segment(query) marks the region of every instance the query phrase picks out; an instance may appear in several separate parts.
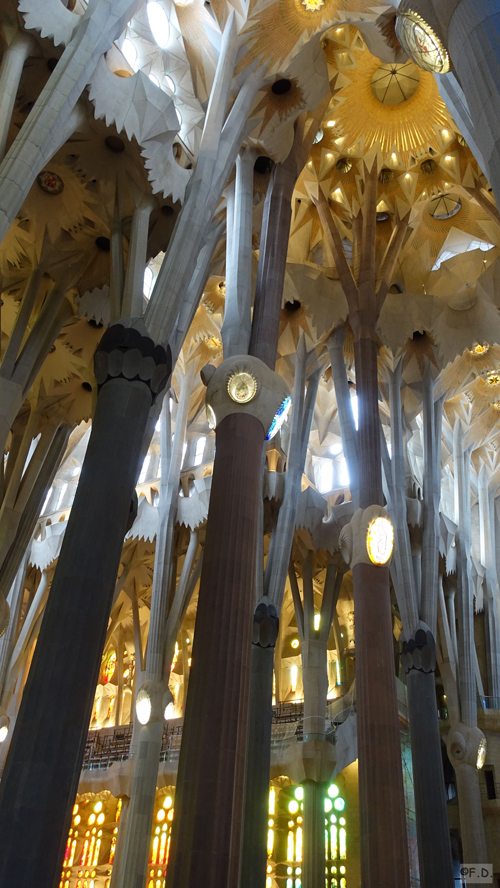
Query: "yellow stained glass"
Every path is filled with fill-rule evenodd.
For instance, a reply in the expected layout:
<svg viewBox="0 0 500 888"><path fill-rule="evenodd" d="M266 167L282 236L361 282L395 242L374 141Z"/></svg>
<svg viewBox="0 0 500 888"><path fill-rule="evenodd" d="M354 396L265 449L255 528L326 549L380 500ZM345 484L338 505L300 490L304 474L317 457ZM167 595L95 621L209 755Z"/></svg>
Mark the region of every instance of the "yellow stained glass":
<svg viewBox="0 0 500 888"><path fill-rule="evenodd" d="M111 843L109 859L109 863L111 864L115 861L114 860L116 849L117 840L116 836L113 836Z"/></svg>
<svg viewBox="0 0 500 888"><path fill-rule="evenodd" d="M269 797L269 814L275 814L275 790L273 786L270 790Z"/></svg>
<svg viewBox="0 0 500 888"><path fill-rule="evenodd" d="M346 831L344 827L341 827L339 831L339 835L340 859L346 859Z"/></svg>
<svg viewBox="0 0 500 888"><path fill-rule="evenodd" d="M295 861L302 861L302 828L299 826L296 831L295 854Z"/></svg>
<svg viewBox="0 0 500 888"><path fill-rule="evenodd" d="M94 852L92 860L92 866L97 866L98 864L99 855L100 851L101 843L102 839L98 838L96 843Z"/></svg>
<svg viewBox="0 0 500 888"><path fill-rule="evenodd" d="M153 848L151 862L155 865L158 861L159 841L159 836L155 836L153 843Z"/></svg>
<svg viewBox="0 0 500 888"><path fill-rule="evenodd" d="M337 859L338 854L337 833L337 828L334 824L330 828L331 857L333 859Z"/></svg>
<svg viewBox="0 0 500 888"><path fill-rule="evenodd" d="M163 832L161 836L160 847L159 862L164 865L165 862L167 834L168 833Z"/></svg>
<svg viewBox="0 0 500 888"><path fill-rule="evenodd" d="M272 857L273 850L274 844L274 831L271 827L271 829L268 829L267 848L267 854L269 858Z"/></svg>
<svg viewBox="0 0 500 888"><path fill-rule="evenodd" d="M101 670L101 679L103 684L108 683L111 679L115 670L117 657L115 651L111 651L105 658Z"/></svg>
<svg viewBox="0 0 500 888"><path fill-rule="evenodd" d="M293 861L294 857L294 835L292 831L288 831L287 850L287 860Z"/></svg>

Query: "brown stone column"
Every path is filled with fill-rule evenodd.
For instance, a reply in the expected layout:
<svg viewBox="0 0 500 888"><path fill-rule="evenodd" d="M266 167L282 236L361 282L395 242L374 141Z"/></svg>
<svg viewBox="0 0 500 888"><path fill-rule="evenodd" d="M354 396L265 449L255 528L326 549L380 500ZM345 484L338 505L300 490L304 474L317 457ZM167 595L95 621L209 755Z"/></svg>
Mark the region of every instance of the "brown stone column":
<svg viewBox="0 0 500 888"><path fill-rule="evenodd" d="M359 562L353 566L353 576L356 634L356 696L357 700L362 888L408 888L409 873L400 741L392 641L392 625L388 568ZM360 507L365 508L374 504L383 505L378 404L377 344L373 338L355 339L356 385L358 401L358 435Z"/></svg>
<svg viewBox="0 0 500 888"><path fill-rule="evenodd" d="M239 835L241 814L241 758L246 730L246 710L255 583L255 557L261 483L261 457L265 431L260 420L248 413L228 414L216 427L216 451L191 667L178 776L170 865L167 872L167 885L183 888L225 888L229 881L232 836Z"/></svg>

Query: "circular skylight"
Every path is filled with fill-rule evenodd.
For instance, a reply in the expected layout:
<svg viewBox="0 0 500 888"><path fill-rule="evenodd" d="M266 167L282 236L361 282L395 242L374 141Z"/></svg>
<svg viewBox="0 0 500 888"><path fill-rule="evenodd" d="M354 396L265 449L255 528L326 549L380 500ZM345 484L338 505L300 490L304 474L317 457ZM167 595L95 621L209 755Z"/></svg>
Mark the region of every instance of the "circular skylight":
<svg viewBox="0 0 500 888"><path fill-rule="evenodd" d="M150 28L155 41L160 48L164 48L168 45L170 29L168 18L164 8L160 3L155 0L150 0L147 5L147 15Z"/></svg>
<svg viewBox="0 0 500 888"><path fill-rule="evenodd" d="M456 215L460 210L462 205L460 197L458 195L444 194L433 199L429 206L429 212L436 220L446 220Z"/></svg>
<svg viewBox="0 0 500 888"><path fill-rule="evenodd" d="M389 106L393 106L401 104L413 96L419 86L420 74L416 65L411 61L401 64L383 64L374 72L371 83L372 93L380 102Z"/></svg>
<svg viewBox="0 0 500 888"><path fill-rule="evenodd" d="M164 78L164 85L172 94L175 93L175 84L173 80L169 75L165 75Z"/></svg>

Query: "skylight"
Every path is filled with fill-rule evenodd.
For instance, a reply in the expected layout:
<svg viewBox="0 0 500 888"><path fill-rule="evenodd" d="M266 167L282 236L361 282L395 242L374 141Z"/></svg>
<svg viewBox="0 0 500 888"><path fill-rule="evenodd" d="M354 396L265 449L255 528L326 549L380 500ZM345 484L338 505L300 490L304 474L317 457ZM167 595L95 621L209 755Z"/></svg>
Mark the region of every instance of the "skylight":
<svg viewBox="0 0 500 888"><path fill-rule="evenodd" d="M473 239L465 249L449 250L442 250L432 268L433 271L439 269L442 263L455 256L465 252L469 252L478 249L484 252L486 252L494 248L494 244L476 239Z"/></svg>
<svg viewBox="0 0 500 888"><path fill-rule="evenodd" d="M123 42L122 47L122 51L123 55L130 66L136 71L137 52L136 48L131 40L127 38Z"/></svg>
<svg viewBox="0 0 500 888"><path fill-rule="evenodd" d="M170 28L167 15L162 5L154 0L150 0L147 5L147 15L150 28L155 41L160 48L164 48L168 45Z"/></svg>

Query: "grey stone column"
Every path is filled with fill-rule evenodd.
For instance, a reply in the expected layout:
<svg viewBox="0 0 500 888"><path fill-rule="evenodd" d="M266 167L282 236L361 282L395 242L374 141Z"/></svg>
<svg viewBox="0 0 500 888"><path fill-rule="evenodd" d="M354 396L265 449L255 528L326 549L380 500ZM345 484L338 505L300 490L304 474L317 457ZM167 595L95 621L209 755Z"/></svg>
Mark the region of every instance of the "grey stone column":
<svg viewBox="0 0 500 888"><path fill-rule="evenodd" d="M307 780L304 785L304 838L302 874L302 883L305 888L319 888L324 884L325 874L325 823L324 800L324 785L314 780Z"/></svg>
<svg viewBox="0 0 500 888"><path fill-rule="evenodd" d="M94 359L99 392L92 431L67 529L63 543L0 786L0 828L3 849L0 861L0 887L10 888L16 883L51 888L57 882L79 776L119 561L138 470L139 458L144 431L153 399L166 383L171 370L165 350L143 334L143 323L138 320L113 326L104 334Z"/></svg>
<svg viewBox="0 0 500 888"><path fill-rule="evenodd" d="M443 888L454 888L454 877L451 851L439 728L437 718L437 707L435 685L436 646L434 637L426 623L420 622L413 638L403 644L402 660L407 676L410 733L414 782L421 884L423 888L433 888L438 885Z"/></svg>
<svg viewBox="0 0 500 888"><path fill-rule="evenodd" d="M249 714L259 712L259 718L249 718L247 742L244 802L244 823L239 888L262 888L266 878L269 782L271 759L272 698L268 690L272 687L276 639L278 635L279 621L275 607L265 596L260 601L255 610L253 622L253 637L250 672Z"/></svg>

